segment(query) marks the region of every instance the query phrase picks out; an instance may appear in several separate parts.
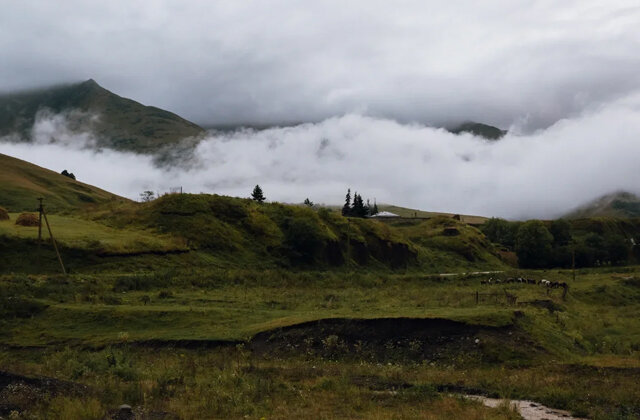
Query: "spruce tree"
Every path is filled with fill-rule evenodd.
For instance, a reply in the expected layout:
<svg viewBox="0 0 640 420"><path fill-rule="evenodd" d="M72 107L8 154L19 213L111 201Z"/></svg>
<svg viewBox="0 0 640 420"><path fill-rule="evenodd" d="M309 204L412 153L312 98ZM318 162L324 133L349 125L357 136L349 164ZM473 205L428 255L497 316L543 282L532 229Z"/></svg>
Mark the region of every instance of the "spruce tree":
<svg viewBox="0 0 640 420"><path fill-rule="evenodd" d="M264 198L263 192L260 186L256 185L253 190L252 195L251 193L251 198L259 203L261 203L265 201L265 196Z"/></svg>
<svg viewBox="0 0 640 420"><path fill-rule="evenodd" d="M371 215L374 215L378 213L379 212L378 209L377 204L375 198L374 200L374 205L371 211Z"/></svg>
<svg viewBox="0 0 640 420"><path fill-rule="evenodd" d="M351 195L350 190L349 188L345 198L345 203L342 209L342 215L345 216L350 216L351 214Z"/></svg>
<svg viewBox="0 0 640 420"><path fill-rule="evenodd" d="M366 210L362 198L359 194L355 193L354 194L353 204L352 207L351 212L352 216L357 217L364 217L366 214Z"/></svg>

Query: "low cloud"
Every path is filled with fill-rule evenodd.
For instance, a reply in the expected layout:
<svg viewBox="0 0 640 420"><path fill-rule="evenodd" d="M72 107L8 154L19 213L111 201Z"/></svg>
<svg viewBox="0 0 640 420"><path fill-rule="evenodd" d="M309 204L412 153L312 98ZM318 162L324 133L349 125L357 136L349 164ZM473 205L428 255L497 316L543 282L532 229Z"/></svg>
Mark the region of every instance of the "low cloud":
<svg viewBox="0 0 640 420"><path fill-rule="evenodd" d="M186 192L202 192L247 197L255 184L260 184L269 200L285 202L301 202L307 197L318 203L341 204L347 188L358 191L365 198L419 209L522 219L555 217L590 199L620 189L639 193L640 157L640 95L635 94L575 117L559 121L550 127L529 135L507 134L501 141L491 142L466 134L456 136L443 130L354 114L331 118L318 123L263 130L242 130L230 133L212 133L196 147L193 158L187 166L170 168L156 166L152 157L105 150L97 152L86 147L92 134L67 132L57 116L50 116L57 125L42 117L37 123L50 128L45 130L34 127L35 145L0 141L0 152L58 171L66 169L75 173L79 180L134 199L144 190L165 191L181 185ZM57 136L56 127L62 127L65 142L52 144L37 136Z"/></svg>
<svg viewBox="0 0 640 420"><path fill-rule="evenodd" d="M398 2L266 0L258 2L185 0L88 2L84 0L4 1L0 21L0 92L92 78L117 94L172 111L201 124L264 124L317 121L350 113L440 125L469 119L506 127L519 120L528 133L640 89L640 41L638 35L640 12L637 0L575 0L553 1L501 0L438 2L403 0Z"/></svg>

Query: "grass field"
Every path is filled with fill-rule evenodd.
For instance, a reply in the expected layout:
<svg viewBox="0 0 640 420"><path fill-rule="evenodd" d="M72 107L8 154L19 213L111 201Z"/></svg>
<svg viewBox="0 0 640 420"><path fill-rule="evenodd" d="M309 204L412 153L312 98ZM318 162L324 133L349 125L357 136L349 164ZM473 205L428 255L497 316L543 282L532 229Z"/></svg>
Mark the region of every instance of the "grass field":
<svg viewBox="0 0 640 420"><path fill-rule="evenodd" d="M604 267L573 272L565 270L527 271L508 267L479 229L448 217L384 222L343 217L335 212L210 195L167 195L147 204L113 200L68 211L54 212L48 216L70 275L59 275L58 262L50 243L36 243L37 228L15 226L16 212L0 224L0 418L112 419L119 404L131 404L139 418L243 418L516 419L520 417L507 404L492 409L463 397L472 394L534 401L594 419L632 419L640 417L640 266ZM525 283L481 284L490 277L522 277L568 283L568 292ZM492 270L493 274L439 275Z"/></svg>
<svg viewBox="0 0 640 420"><path fill-rule="evenodd" d="M100 418L110 409L127 402L146 412L170 412L181 418L281 418L304 417L327 418L477 418L518 418L509 408L489 409L440 391L448 389L465 394L474 391L507 398L527 398L593 418L638 418L640 390L636 383L640 362L640 267L580 271L575 282L568 271L526 272L519 275L570 282L570 292L564 301L561 290L526 284L508 284L508 292L517 296L516 304L508 304L501 289L479 284L484 276L442 277L406 274L230 270L190 270L111 275L36 276L6 275L0 279L0 294L6 303L19 298L22 303L2 316L0 361L5 369L29 375L46 375L86 385L102 392L52 396L29 412L60 413L53 418ZM482 345L470 348L446 342L447 353L421 353L410 346L428 346L428 336L411 342L408 348L394 341L350 343L348 336L333 335L328 329L303 329L306 342L282 327L318 319L383 319L391 317L445 318L473 328ZM254 338L266 330L272 338L258 346ZM492 335L491 328L505 333Z"/></svg>
<svg viewBox="0 0 640 420"><path fill-rule="evenodd" d="M67 248L91 250L100 254L122 254L146 252L166 252L182 250L186 250L186 244L177 238L159 234L155 232L138 228L116 229L97 222L75 216L55 215L47 216L56 241ZM9 220L0 221L0 236L4 236L25 239L38 239L38 227L28 227L16 225L15 221L20 213L12 213ZM46 243L50 237L46 225L43 220L42 235Z"/></svg>

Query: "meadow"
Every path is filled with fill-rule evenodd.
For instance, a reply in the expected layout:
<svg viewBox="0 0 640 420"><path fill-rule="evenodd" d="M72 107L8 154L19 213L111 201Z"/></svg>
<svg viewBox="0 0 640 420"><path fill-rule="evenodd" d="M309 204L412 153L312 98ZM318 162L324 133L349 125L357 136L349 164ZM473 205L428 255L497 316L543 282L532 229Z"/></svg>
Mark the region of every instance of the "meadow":
<svg viewBox="0 0 640 420"><path fill-rule="evenodd" d="M101 418L122 403L132 404L143 419L162 414L173 418L519 418L508 406L490 409L459 395L478 393L504 398L527 398L589 418L638 418L640 395L637 378L640 367L640 279L638 267L580 270L574 282L570 270L505 272L494 276L518 275L569 282L571 290L563 301L561 290L530 284L511 284L503 286L518 299L514 304L501 297L503 287L480 284L490 275L444 276L403 273L267 270L177 270L131 274L5 275L0 279L0 294L5 302L20 299L20 305L4 306L0 359L3 369L29 376L43 375L87 386L77 393L50 392L34 406L35 396L5 389L3 399L23 408L19 418L36 418L45 411L52 418ZM391 318L401 330L402 320L448 320L470 337L461 337L454 331L426 329L424 334L386 337L381 323ZM372 320L373 328L363 335L340 324L308 324L316 320Z"/></svg>
<svg viewBox="0 0 640 420"><path fill-rule="evenodd" d="M640 266L606 266L573 270L524 270L513 267L513 262L477 228L445 216L387 221L344 218L335 211L218 196L185 194L168 196L143 204L115 200L78 210L53 213L49 217L68 274L63 275L47 235L38 243L36 227L15 226L16 212L0 224L0 417L23 419L118 419L118 406L128 403L138 419L244 418L519 419L519 414L506 403L492 409L464 395L482 395L506 399L527 399L593 419L631 419L640 417ZM569 284L567 290L539 285L541 279ZM532 278L535 282L496 283L495 279Z"/></svg>

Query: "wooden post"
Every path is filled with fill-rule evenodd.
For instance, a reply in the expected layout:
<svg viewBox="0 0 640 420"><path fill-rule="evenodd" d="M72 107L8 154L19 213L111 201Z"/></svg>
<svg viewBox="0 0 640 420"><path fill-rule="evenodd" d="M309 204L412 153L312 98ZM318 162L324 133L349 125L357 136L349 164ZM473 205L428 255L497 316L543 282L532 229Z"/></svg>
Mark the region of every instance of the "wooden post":
<svg viewBox="0 0 640 420"><path fill-rule="evenodd" d="M50 235L56 254L62 270L63 274L66 275L67 273L60 255L56 242L52 233L52 231L45 212L43 207L41 207L42 214L44 217L45 221L47 225L48 231Z"/></svg>
<svg viewBox="0 0 640 420"><path fill-rule="evenodd" d="M351 253L350 234L350 220L351 219L347 218L348 225L347 234L347 266L350 267L351 265Z"/></svg>
<svg viewBox="0 0 640 420"><path fill-rule="evenodd" d="M43 198L38 198L39 204L38 210L39 212L39 216L38 235L38 243L40 243L42 238L42 226L43 210L43 206L42 201L43 203Z"/></svg>
<svg viewBox="0 0 640 420"><path fill-rule="evenodd" d="M575 283L576 278L575 267L575 244L574 242L572 249L572 272L573 280Z"/></svg>

